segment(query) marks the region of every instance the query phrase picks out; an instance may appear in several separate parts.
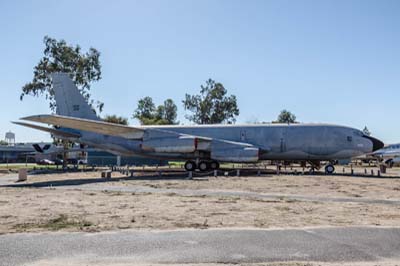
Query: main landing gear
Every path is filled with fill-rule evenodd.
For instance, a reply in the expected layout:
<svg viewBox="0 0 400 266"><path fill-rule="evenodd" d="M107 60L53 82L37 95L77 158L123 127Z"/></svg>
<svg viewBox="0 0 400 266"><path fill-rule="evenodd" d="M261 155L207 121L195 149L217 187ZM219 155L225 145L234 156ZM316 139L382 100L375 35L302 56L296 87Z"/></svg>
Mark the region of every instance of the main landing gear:
<svg viewBox="0 0 400 266"><path fill-rule="evenodd" d="M187 160L184 166L184 167L186 171L194 171L197 169L199 169L201 171L215 170L219 169L220 166L218 162L216 161L206 161L202 160L197 163L197 165L195 161L189 160L188 162Z"/></svg>
<svg viewBox="0 0 400 266"><path fill-rule="evenodd" d="M185 170L188 171L194 171L196 168L197 167L195 162L193 161L187 161L184 166Z"/></svg>

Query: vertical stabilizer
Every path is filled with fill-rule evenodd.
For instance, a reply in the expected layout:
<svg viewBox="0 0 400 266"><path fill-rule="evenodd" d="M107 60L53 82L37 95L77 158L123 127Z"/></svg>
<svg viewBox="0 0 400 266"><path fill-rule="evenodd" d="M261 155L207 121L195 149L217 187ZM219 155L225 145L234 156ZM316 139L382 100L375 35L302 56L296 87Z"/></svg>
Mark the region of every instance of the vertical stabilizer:
<svg viewBox="0 0 400 266"><path fill-rule="evenodd" d="M65 73L54 73L51 74L56 103L56 113L59 115L88 119L95 120L99 120L94 111L82 95L70 77Z"/></svg>

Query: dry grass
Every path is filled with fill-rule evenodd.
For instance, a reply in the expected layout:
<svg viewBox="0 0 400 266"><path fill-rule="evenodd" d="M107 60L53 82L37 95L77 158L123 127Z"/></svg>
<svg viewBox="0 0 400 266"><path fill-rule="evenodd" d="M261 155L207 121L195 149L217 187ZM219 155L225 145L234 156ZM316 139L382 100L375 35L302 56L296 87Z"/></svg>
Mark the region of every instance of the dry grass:
<svg viewBox="0 0 400 266"><path fill-rule="evenodd" d="M292 199L284 195L294 195L324 197L340 197L372 199L400 199L400 179L359 178L340 176L310 176L273 175L258 177L245 177L211 178L207 181L183 180L130 180L124 179L107 182L95 182L91 184L97 188L114 186L133 187L139 186L164 189L162 193L141 193L106 191L74 190L61 188L0 188L0 233L30 231L95 231L132 228L159 229L192 228L245 227L270 228L324 226L400 226L400 205L341 202L307 201ZM201 194L197 196L185 196L167 189L181 189L236 192L240 191L275 194L276 198L259 198L248 196L207 196ZM29 176L28 184L49 181L56 182L71 180L95 180L100 173L71 173L67 174Z"/></svg>
<svg viewBox="0 0 400 266"><path fill-rule="evenodd" d="M0 233L48 231L60 230L67 231L96 231L133 228L142 229L209 228L232 227L278 228L289 227L367 225L400 226L400 206L377 204L299 201L289 201L284 198L272 200L263 200L251 198L237 197L184 196L172 194L93 192L75 190L18 188L0 188Z"/></svg>

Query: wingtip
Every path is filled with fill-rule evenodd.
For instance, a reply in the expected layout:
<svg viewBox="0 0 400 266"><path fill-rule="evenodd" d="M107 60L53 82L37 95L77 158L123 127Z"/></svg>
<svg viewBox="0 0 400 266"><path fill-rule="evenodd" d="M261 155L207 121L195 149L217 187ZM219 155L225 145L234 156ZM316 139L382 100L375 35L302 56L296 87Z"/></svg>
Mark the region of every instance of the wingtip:
<svg viewBox="0 0 400 266"><path fill-rule="evenodd" d="M19 118L22 120L32 121L36 121L39 122L40 120L41 119L50 116L48 115L32 115L34 116L30 116Z"/></svg>
<svg viewBox="0 0 400 266"><path fill-rule="evenodd" d="M20 121L11 121L11 123L24 126L27 125L29 125L29 123L25 123Z"/></svg>

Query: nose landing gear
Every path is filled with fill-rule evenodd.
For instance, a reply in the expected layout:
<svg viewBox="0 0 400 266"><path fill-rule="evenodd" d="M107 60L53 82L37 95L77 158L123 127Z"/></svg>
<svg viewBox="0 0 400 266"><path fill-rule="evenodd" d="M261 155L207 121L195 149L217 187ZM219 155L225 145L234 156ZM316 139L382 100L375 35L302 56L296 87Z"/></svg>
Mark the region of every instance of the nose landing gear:
<svg viewBox="0 0 400 266"><path fill-rule="evenodd" d="M331 174L335 171L335 167L331 164L329 164L325 166L325 173L330 174Z"/></svg>

